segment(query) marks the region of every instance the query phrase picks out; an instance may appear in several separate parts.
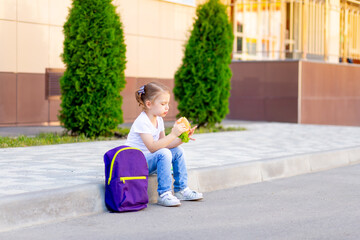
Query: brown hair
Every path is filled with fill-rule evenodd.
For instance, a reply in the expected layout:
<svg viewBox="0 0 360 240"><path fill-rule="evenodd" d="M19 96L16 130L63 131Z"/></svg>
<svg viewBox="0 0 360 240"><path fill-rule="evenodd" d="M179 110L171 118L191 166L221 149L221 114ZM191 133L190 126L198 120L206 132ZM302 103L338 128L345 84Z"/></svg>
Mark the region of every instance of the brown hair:
<svg viewBox="0 0 360 240"><path fill-rule="evenodd" d="M147 84L139 88L140 89L136 91L135 94L136 99L139 104L139 106L142 106L143 110L146 110L146 106L145 103L146 101L150 101L150 102L154 101L159 94L163 92L166 92L170 94L170 91L168 87L160 83L156 82L151 82Z"/></svg>

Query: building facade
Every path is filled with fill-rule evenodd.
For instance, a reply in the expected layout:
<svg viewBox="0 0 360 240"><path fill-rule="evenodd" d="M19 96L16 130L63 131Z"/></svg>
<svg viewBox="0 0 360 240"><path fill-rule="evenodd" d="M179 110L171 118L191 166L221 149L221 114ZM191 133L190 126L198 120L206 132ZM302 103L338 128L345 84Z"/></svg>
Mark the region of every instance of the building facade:
<svg viewBox="0 0 360 240"><path fill-rule="evenodd" d="M234 21L234 32L236 36L234 47L234 59L247 60L268 60L291 59L302 59L317 60L335 63L341 62L360 63L360 1L347 0L234 0L232 13Z"/></svg>
<svg viewBox="0 0 360 240"><path fill-rule="evenodd" d="M222 0L228 7L229 19L232 23L235 37L233 52L234 63L231 67L235 73L241 62L250 61L317 61L323 63L340 64L360 63L360 1L354 0ZM0 126L35 125L59 125L57 115L60 108L60 94L58 80L65 68L61 60L64 39L62 28L71 5L72 0L0 0ZM127 63L125 72L127 84L122 92L124 121L129 122L136 117L140 110L135 101L134 93L137 88L149 81L159 81L172 88L174 84L174 75L181 62L183 55L183 47L189 36L196 12L196 6L206 0L113 0L123 24L127 49ZM166 120L174 120L177 112L176 103L172 97L170 111ZM244 116L233 114L238 111L238 106L230 103L230 117L248 119ZM232 99L240 93L233 84ZM234 74L234 78L246 75Z"/></svg>
<svg viewBox="0 0 360 240"><path fill-rule="evenodd" d="M353 0L233 0L231 6L231 13L235 36L232 67L233 73L230 103L230 113L227 117L233 119L291 122L300 123L346 125L360 126L360 65L355 63L360 63L360 1Z"/></svg>
<svg viewBox="0 0 360 240"><path fill-rule="evenodd" d="M71 0L0 0L0 126L25 125L59 125L57 117L60 106L58 79L64 70L64 65L60 56L62 52L64 39L62 28L72 2ZM112 4L116 6L124 27L127 62L125 73L127 82L126 87L122 92L124 120L131 121L135 118L140 110L134 97L135 90L143 84L154 80L162 82L172 88L174 81L174 74L181 61L183 53L183 47L188 37L195 13L197 3L193 1L121 0L114 0ZM172 98L172 104L168 119L175 119L176 111L176 102Z"/></svg>

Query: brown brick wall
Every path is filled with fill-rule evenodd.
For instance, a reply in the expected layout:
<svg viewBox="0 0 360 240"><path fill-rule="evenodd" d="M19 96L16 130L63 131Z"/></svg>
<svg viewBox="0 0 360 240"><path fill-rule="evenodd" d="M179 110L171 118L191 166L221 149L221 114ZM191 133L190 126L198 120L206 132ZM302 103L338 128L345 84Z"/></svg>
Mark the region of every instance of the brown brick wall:
<svg viewBox="0 0 360 240"><path fill-rule="evenodd" d="M301 61L257 61L255 62L235 62L230 65L233 72L230 102L230 110L229 119L268 121L291 122L296 122L310 124L320 124L339 125L360 126L360 66L352 64L333 64L317 62Z"/></svg>
<svg viewBox="0 0 360 240"><path fill-rule="evenodd" d="M226 117L230 119L266 121L293 122L315 124L324 124L360 126L360 66L348 64L332 64L300 61L259 61L257 62L235 62L231 64L233 75L231 82L232 87L229 102L230 114ZM57 116L60 107L60 100L56 98L45 98L45 74L6 73L2 72L0 76L0 126L23 125L58 125ZM172 89L174 85L174 79L137 78L126 77L127 85L121 93L123 97L122 109L125 122L132 122L141 111L135 99L134 94L139 87L151 81L158 81L164 83ZM170 111L165 120L175 120L177 112L177 104L172 93Z"/></svg>
<svg viewBox="0 0 360 240"><path fill-rule="evenodd" d="M17 88L16 75L12 73L0 73L0 124L10 124L16 122L17 101L17 97L16 88Z"/></svg>
<svg viewBox="0 0 360 240"><path fill-rule="evenodd" d="M60 125L57 116L60 109L60 101L59 97L46 97L46 93L45 74L23 73L0 73L0 126L51 125ZM123 112L124 122L131 122L137 117L141 110L136 101L134 93L142 85L152 81L157 81L167 85L172 91L174 84L174 79L137 78L127 77L126 79L127 83L124 90L120 93L123 97L123 102L122 106ZM175 120L177 112L177 106L172 93L171 95L170 110L165 120Z"/></svg>
<svg viewBox="0 0 360 240"><path fill-rule="evenodd" d="M269 61L263 62L232 62L231 67L233 74L231 81L231 96L229 100L229 104L230 112L227 118L234 119L264 121L297 122L298 73L298 62L293 61L285 62Z"/></svg>
<svg viewBox="0 0 360 240"><path fill-rule="evenodd" d="M325 124L338 125L343 125L360 126L360 66L348 64L328 64L312 62L302 62L301 87L301 123Z"/></svg>

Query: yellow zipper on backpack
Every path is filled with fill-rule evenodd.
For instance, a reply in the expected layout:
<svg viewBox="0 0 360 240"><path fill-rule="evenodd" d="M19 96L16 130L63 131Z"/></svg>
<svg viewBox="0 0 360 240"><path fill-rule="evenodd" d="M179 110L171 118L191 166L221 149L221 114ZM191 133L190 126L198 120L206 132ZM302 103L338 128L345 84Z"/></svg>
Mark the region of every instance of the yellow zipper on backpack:
<svg viewBox="0 0 360 240"><path fill-rule="evenodd" d="M125 181L128 180L134 180L145 179L146 181L146 176L136 176L132 177L120 177L120 181L124 181L123 182L125 185Z"/></svg>
<svg viewBox="0 0 360 240"><path fill-rule="evenodd" d="M123 148L117 151L114 156L111 163L110 171L108 181L108 185L110 185L112 174L114 162L118 154L122 151L130 149L133 149L141 151L140 149L131 147L127 147Z"/></svg>

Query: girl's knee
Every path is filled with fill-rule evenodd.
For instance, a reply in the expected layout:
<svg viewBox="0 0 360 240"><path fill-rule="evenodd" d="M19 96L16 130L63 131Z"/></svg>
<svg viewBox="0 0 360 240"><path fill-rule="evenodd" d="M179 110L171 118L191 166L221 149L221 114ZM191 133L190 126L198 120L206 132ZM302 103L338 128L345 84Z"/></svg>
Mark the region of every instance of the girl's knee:
<svg viewBox="0 0 360 240"><path fill-rule="evenodd" d="M172 149L171 149L173 153L173 155L178 156L182 156L184 154L184 150L181 146L177 146L179 147L176 147Z"/></svg>
<svg viewBox="0 0 360 240"><path fill-rule="evenodd" d="M180 146L176 147L176 148L178 152L179 153L183 154L184 153L184 149Z"/></svg>
<svg viewBox="0 0 360 240"><path fill-rule="evenodd" d="M172 159L172 154L170 150L166 148L161 148L163 149L160 149L156 152L158 153L160 157L159 156L159 160L171 161Z"/></svg>

